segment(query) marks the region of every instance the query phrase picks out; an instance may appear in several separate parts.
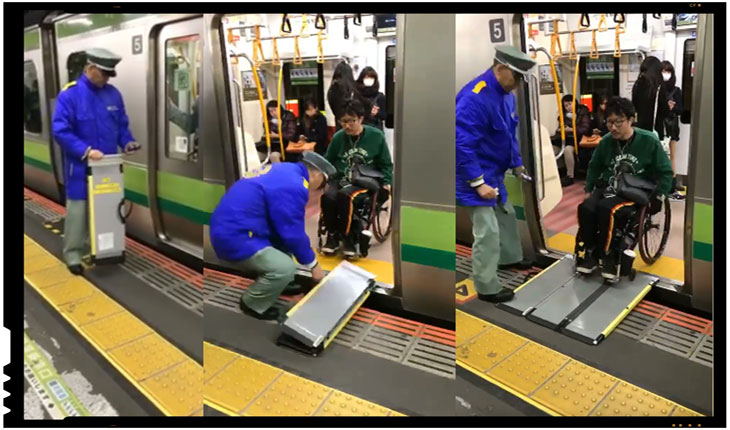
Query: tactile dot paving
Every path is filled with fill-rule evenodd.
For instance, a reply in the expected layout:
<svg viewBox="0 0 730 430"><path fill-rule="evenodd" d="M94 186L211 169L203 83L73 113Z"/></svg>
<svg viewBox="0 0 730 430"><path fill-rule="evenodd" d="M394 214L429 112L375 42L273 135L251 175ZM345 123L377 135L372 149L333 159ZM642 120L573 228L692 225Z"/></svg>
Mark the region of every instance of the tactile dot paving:
<svg viewBox="0 0 730 430"><path fill-rule="evenodd" d="M487 373L488 375L518 391L523 394L528 395L541 385L568 361L569 357L535 343L528 343Z"/></svg>
<svg viewBox="0 0 730 430"><path fill-rule="evenodd" d="M110 355L136 380L141 380L181 362L187 358L184 354L156 333L148 335L119 347L110 351Z"/></svg>
<svg viewBox="0 0 730 430"><path fill-rule="evenodd" d="M647 391L629 383L621 381L600 403L593 412L591 416L669 416L676 404L671 401Z"/></svg>
<svg viewBox="0 0 730 430"><path fill-rule="evenodd" d="M46 296L50 302L57 306L63 305L92 295L96 291L95 287L88 282L85 278L79 277L72 277L61 283L49 287L43 290L42 294Z"/></svg>
<svg viewBox="0 0 730 430"><path fill-rule="evenodd" d="M102 349L107 350L152 332L150 328L142 323L130 314L123 312L85 325L83 329Z"/></svg>
<svg viewBox="0 0 730 430"><path fill-rule="evenodd" d="M28 281L32 283L36 288L43 289L67 280L75 276L69 270L65 265L59 265L47 269L27 274Z"/></svg>
<svg viewBox="0 0 730 430"><path fill-rule="evenodd" d="M100 292L96 292L91 295L83 299L79 300L60 306L60 310L79 326L92 322L119 312L124 311L121 306Z"/></svg>
<svg viewBox="0 0 730 430"><path fill-rule="evenodd" d="M381 406L339 391L334 391L327 399L327 400L315 415L318 416L388 416L391 410Z"/></svg>
<svg viewBox="0 0 730 430"><path fill-rule="evenodd" d="M205 398L235 412L241 411L282 372L282 370L243 356L239 356L236 360L216 375L205 384Z"/></svg>
<svg viewBox="0 0 730 430"><path fill-rule="evenodd" d="M24 273L27 275L39 271L53 267L58 266L62 266L62 263L54 256L44 253L44 254L24 259Z"/></svg>
<svg viewBox="0 0 730 430"><path fill-rule="evenodd" d="M331 388L322 385L291 374L284 373L249 406L243 413L247 416L310 416L318 409L328 395L332 392Z"/></svg>
<svg viewBox="0 0 730 430"><path fill-rule="evenodd" d="M24 246L24 258L25 260L36 257L40 256L49 255L43 248L36 244L31 243Z"/></svg>
<svg viewBox="0 0 730 430"><path fill-rule="evenodd" d="M481 372L486 372L497 363L526 343L528 340L495 326L482 334L465 343L457 349L456 358Z"/></svg>
<svg viewBox="0 0 730 430"><path fill-rule="evenodd" d="M692 410L679 405L677 405L677 406L672 413L671 416L705 416Z"/></svg>
<svg viewBox="0 0 730 430"><path fill-rule="evenodd" d="M571 361L530 397L564 416L587 416L617 383L617 378L581 363Z"/></svg>
<svg viewBox="0 0 730 430"><path fill-rule="evenodd" d="M203 407L203 368L193 360L187 359L182 363L141 382L142 386L147 389L171 416L188 416Z"/></svg>
<svg viewBox="0 0 730 430"><path fill-rule="evenodd" d="M469 339L483 331L491 325L464 312L457 310L456 315L456 346L459 346Z"/></svg>
<svg viewBox="0 0 730 430"><path fill-rule="evenodd" d="M206 381L215 375L219 371L228 364L232 362L237 356L236 354L223 348L218 347L207 342L204 342L204 377Z"/></svg>

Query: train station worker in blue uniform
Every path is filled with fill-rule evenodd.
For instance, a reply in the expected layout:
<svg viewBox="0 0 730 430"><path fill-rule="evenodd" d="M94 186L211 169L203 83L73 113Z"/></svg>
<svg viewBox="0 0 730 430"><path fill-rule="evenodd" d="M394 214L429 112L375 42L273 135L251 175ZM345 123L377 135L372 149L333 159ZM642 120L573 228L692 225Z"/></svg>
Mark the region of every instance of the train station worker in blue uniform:
<svg viewBox="0 0 730 430"><path fill-rule="evenodd" d="M276 320L280 312L274 305L281 293L293 283L297 266L290 255L295 257L298 263L312 271L312 279L317 282L323 278L323 272L318 264L305 229L305 210L311 192L325 188L328 178L337 172L330 162L316 152L308 151L303 153L303 162L269 164L253 170L235 183L221 199L210 219L210 241L218 258L234 264L245 272L256 272L257 279L242 295L240 305L244 313L262 320Z"/></svg>
<svg viewBox="0 0 730 430"><path fill-rule="evenodd" d="M507 170L512 169L517 174L525 171L520 154L516 135L518 119L515 109L515 96L510 92L517 88L523 76L536 64L529 56L510 46L497 46L494 65L462 88L456 96L455 124L456 128L456 198L458 204L469 208L474 238L472 249L474 283L480 299L496 303L510 300L514 295L512 291L501 286L497 273L498 268L517 267L524 268L530 264L524 261L514 208L508 203L504 179Z"/></svg>
<svg viewBox="0 0 730 430"><path fill-rule="evenodd" d="M122 58L103 48L93 48L85 52L87 60L84 71L78 80L70 82L59 93L52 122L52 134L62 149L66 198L66 214L64 228L63 257L70 271L77 275L83 273L82 257L89 252L87 204L87 174L86 169L88 159L99 160L106 154L116 154L119 147L126 152L133 152L140 148L131 133L121 93L113 86L108 83L109 79L116 76L115 67Z"/></svg>

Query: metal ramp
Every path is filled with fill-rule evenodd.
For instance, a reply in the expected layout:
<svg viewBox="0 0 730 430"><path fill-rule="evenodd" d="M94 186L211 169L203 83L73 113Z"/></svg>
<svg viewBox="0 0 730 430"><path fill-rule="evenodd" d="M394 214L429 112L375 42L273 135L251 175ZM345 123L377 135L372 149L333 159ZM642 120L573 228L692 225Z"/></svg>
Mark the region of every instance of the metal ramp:
<svg viewBox="0 0 730 430"><path fill-rule="evenodd" d="M277 340L277 344L289 347L313 356L319 355L329 344L366 300L375 284L374 275L348 262L344 261L333 270L298 303L287 312L287 319L282 323L283 333Z"/></svg>
<svg viewBox="0 0 730 430"><path fill-rule="evenodd" d="M623 278L616 284L606 283L598 273L588 276L580 275L575 272L573 255L567 255L516 289L514 299L509 302L499 304L498 307L509 312L524 316L528 319L586 343L597 344L607 336L649 291L659 279L639 272L634 279Z"/></svg>

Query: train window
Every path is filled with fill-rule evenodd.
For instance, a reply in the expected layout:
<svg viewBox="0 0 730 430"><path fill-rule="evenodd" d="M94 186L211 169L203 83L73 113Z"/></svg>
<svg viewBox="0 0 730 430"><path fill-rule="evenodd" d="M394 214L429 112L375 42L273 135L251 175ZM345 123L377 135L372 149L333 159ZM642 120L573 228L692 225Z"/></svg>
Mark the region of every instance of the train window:
<svg viewBox="0 0 730 430"><path fill-rule="evenodd" d="M67 59L67 63L68 81L66 82L71 82L77 80L81 75L83 71L84 67L86 63L86 57L85 52L81 51L82 52L75 52L69 55Z"/></svg>
<svg viewBox="0 0 730 430"><path fill-rule="evenodd" d="M165 73L166 89L166 116L167 120L166 133L166 154L168 158L194 162L198 162L198 142L200 79L202 48L202 42L197 34L167 40L165 46L166 60Z"/></svg>
<svg viewBox="0 0 730 430"><path fill-rule="evenodd" d="M40 98L38 77L35 65L31 60L24 63L24 131L31 133L40 134L42 131L42 119L40 105Z"/></svg>
<svg viewBox="0 0 730 430"><path fill-rule="evenodd" d="M680 121L685 124L689 124L691 116L691 107L692 93L693 77L695 69L695 55L696 39L687 39L684 44L684 49L682 71L682 83L681 88L683 96L683 111L680 117Z"/></svg>

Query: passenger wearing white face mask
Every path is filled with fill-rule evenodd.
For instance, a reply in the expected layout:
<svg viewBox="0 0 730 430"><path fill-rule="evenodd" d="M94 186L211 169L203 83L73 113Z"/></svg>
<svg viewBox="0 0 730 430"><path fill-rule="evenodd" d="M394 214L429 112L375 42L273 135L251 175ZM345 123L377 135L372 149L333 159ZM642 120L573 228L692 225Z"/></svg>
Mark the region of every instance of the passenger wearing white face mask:
<svg viewBox="0 0 730 430"><path fill-rule="evenodd" d="M676 146L679 139L679 119L683 111L683 105L682 101L683 97L681 89L676 86L676 79L674 67L668 60L661 62L663 82L662 86L666 95L669 111L665 117L663 123L666 135L669 140L668 148L673 170L676 174L675 161ZM673 193L670 197L679 201L685 197L680 194ZM679 187L683 186L676 181L673 191Z"/></svg>
<svg viewBox="0 0 730 430"><path fill-rule="evenodd" d="M364 124L373 126L383 131L383 124L387 117L385 94L379 92L379 85L378 75L374 68L367 66L361 72L356 82L356 88L362 97L370 102L369 110L371 115L366 116L363 122Z"/></svg>

